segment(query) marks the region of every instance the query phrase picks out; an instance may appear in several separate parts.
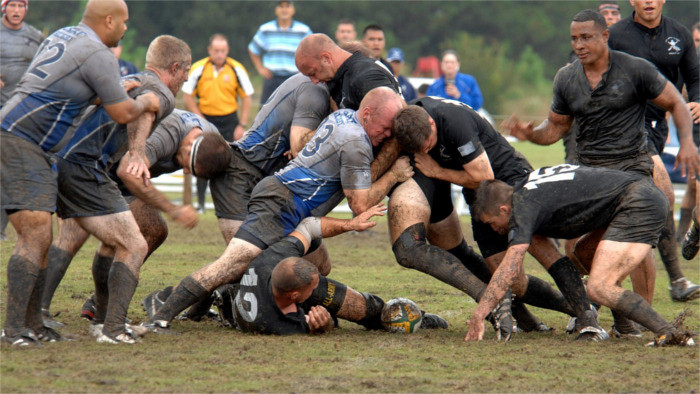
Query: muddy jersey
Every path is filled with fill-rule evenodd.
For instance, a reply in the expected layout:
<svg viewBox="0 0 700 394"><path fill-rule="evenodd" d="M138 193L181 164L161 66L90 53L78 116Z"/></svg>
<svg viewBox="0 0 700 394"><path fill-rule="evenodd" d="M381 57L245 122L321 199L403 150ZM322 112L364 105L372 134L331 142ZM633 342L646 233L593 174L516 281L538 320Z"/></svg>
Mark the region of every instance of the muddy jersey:
<svg viewBox="0 0 700 394"><path fill-rule="evenodd" d="M371 185L370 165L373 159L372 146L369 137L360 124L355 111L346 109L337 111L328 116L318 128L314 136L289 164L275 175L295 196L297 206L301 206L308 212L314 212L314 216L323 216L328 212L319 212L314 209L329 201L341 202L344 190L370 189ZM336 204L330 204L329 211Z"/></svg>
<svg viewBox="0 0 700 394"><path fill-rule="evenodd" d="M67 144L57 155L71 162L91 166L96 166L103 169L108 169L126 153L128 145L127 125L117 123L108 114L104 106L92 106L76 126L71 139ZM135 98L145 93L152 92L158 96L160 103L160 109L154 122L154 127L173 111L175 102L174 96L167 86L163 84L155 73L147 70L141 73L127 76L122 79L138 81L141 85L129 91L129 96Z"/></svg>
<svg viewBox="0 0 700 394"><path fill-rule="evenodd" d="M610 63L599 84L592 90L581 64L578 60L558 71L554 81L554 93L551 110L558 114L572 116L576 121L579 128L576 137L579 159L586 164L597 159L623 159L637 156L647 151L647 138L644 123L644 115L647 100L654 99L660 95L668 81L656 69L650 62L621 52L610 50Z"/></svg>
<svg viewBox="0 0 700 394"><path fill-rule="evenodd" d="M46 151L58 152L70 138L75 130L74 124L81 114L98 96L104 106L123 102L129 98L121 85L118 65L116 57L100 40L96 33L84 24L77 26L60 29L44 40L28 69L20 81L11 99L4 105L0 114L2 130L11 132L20 137L35 143Z"/></svg>
<svg viewBox="0 0 700 394"><path fill-rule="evenodd" d="M43 40L42 34L36 28L24 22L19 29L9 29L3 22L0 26L0 72L4 86L0 90L0 108L9 99L14 91L16 86L27 69Z"/></svg>
<svg viewBox="0 0 700 394"><path fill-rule="evenodd" d="M433 97L425 97L411 103L423 107L436 123L437 133L437 144L428 154L442 167L457 170L463 170L463 165L467 164L473 160L485 151L491 164L495 178L507 182L512 179L521 177L528 173L530 167L526 160L516 152L500 133L495 130L491 125L469 106L459 101Z"/></svg>
<svg viewBox="0 0 700 394"><path fill-rule="evenodd" d="M378 60L368 58L357 52L350 57L341 65L331 81L327 82L331 96L338 106L338 108L346 108L358 110L361 102L365 95L374 88L383 86L388 87L401 94L401 92L398 82L391 71L383 64Z"/></svg>
<svg viewBox="0 0 700 394"><path fill-rule="evenodd" d="M514 189L508 239L510 245L529 244L534 234L555 238L568 239L576 238L595 229L607 227L619 208L617 202L623 195L628 186L640 179L631 174L615 170L563 164L553 167L547 167L535 170L524 180L515 185Z"/></svg>
<svg viewBox="0 0 700 394"><path fill-rule="evenodd" d="M242 331L266 334L286 335L308 333L310 329L306 321L305 312L298 303L296 313L284 314L277 305L272 294L271 281L271 275L273 270L280 261L288 257L301 257L304 253L302 242L293 237L286 237L263 251L257 258L252 261L240 282L240 288L235 298L233 307L235 320Z"/></svg>
<svg viewBox="0 0 700 394"><path fill-rule="evenodd" d="M175 172L183 167L177 162L176 157L179 148L182 141L193 128L198 128L205 132L218 132L215 126L202 117L190 112L178 109L174 109L172 113L165 118L155 129L146 142L146 156L150 164L149 170L152 177L156 177L160 175Z"/></svg>
<svg viewBox="0 0 700 394"><path fill-rule="evenodd" d="M275 90L255 118L252 126L241 139L233 143L240 151L247 160L268 175L281 168L286 161L284 153L290 149L290 134L291 126L298 126L314 130L329 113L329 95L327 87L322 84L314 85L308 77L298 73L288 79Z"/></svg>
<svg viewBox="0 0 700 394"><path fill-rule="evenodd" d="M635 22L634 14L622 20L610 27L609 47L647 60L654 64L661 73L680 91L685 83L690 101L700 102L700 73L697 54L695 50L691 32L683 25L671 18L662 15L659 26L651 29ZM646 117L650 120L664 120L667 111L649 102L646 111Z"/></svg>

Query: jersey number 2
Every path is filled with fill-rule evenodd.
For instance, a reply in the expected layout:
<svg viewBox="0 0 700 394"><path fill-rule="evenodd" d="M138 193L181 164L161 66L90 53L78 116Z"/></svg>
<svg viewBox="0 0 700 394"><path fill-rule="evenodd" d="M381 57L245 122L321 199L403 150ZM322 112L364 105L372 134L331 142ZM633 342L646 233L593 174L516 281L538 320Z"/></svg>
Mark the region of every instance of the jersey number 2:
<svg viewBox="0 0 700 394"><path fill-rule="evenodd" d="M50 56L40 61L31 68L28 72L34 75L43 80L47 78L50 75L41 68L41 67L57 62L63 55L65 51L65 44L61 42L48 46L46 51L42 56Z"/></svg>

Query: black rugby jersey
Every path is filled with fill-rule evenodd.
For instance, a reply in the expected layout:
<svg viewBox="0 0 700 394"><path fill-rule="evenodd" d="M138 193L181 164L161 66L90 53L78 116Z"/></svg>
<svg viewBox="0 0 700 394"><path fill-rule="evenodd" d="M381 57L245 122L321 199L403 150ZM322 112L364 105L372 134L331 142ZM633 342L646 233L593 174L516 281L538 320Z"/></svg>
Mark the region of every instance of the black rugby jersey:
<svg viewBox="0 0 700 394"><path fill-rule="evenodd" d="M368 58L357 52L350 57L341 65L331 81L327 83L331 96L340 109L345 108L358 110L361 102L365 95L371 90L377 87L386 86L399 93L401 93L399 85L392 72L383 65L380 61Z"/></svg>

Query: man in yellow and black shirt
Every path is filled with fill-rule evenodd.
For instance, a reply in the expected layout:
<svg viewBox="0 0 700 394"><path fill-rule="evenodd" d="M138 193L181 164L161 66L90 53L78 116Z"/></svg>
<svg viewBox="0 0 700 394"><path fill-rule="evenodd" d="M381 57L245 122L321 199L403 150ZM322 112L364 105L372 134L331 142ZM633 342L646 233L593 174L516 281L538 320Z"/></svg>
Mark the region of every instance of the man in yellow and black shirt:
<svg viewBox="0 0 700 394"><path fill-rule="evenodd" d="M231 142L241 137L247 129L248 118L254 90L244 66L228 56L229 46L226 37L221 34L213 34L209 41L208 52L209 56L193 64L190 71L188 79L182 87L185 106L188 111L202 116L215 125L225 139ZM199 208L203 213L207 179L198 179L197 184ZM238 101L240 97L240 110Z"/></svg>

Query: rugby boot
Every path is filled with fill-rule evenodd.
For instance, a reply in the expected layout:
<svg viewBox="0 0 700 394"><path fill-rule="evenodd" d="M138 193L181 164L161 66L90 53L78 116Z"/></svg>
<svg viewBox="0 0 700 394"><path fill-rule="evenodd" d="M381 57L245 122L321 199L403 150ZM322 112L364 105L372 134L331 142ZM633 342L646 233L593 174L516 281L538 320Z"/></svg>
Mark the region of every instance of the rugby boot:
<svg viewBox="0 0 700 394"><path fill-rule="evenodd" d="M700 248L700 229L698 224L694 219L693 224L685 236L682 243L682 256L687 260L691 260L697 255Z"/></svg>
<svg viewBox="0 0 700 394"><path fill-rule="evenodd" d="M491 312L486 316L486 320L490 322L496 332L497 340L499 341L503 340L505 342L509 341L515 329L515 324L511 310L512 296L512 292L509 290L504 297Z"/></svg>
<svg viewBox="0 0 700 394"><path fill-rule="evenodd" d="M54 329L64 328L65 324L54 319L55 316L58 316L58 314L54 315L52 315L48 309L46 309L42 308L42 315L44 323L44 326Z"/></svg>
<svg viewBox="0 0 700 394"><path fill-rule="evenodd" d="M700 286L693 283L686 278L684 277L671 282L670 290L671 300L679 302L684 302L692 300L700 297Z"/></svg>
<svg viewBox="0 0 700 394"><path fill-rule="evenodd" d="M13 347L42 347L43 345L39 340L34 332L30 329L25 329L17 335L12 337L7 336L4 329L0 334L0 342L9 344Z"/></svg>
<svg viewBox="0 0 700 394"><path fill-rule="evenodd" d="M427 313L421 310L422 314L422 320L420 325L420 329L447 329L448 325L447 321L443 318L435 314Z"/></svg>
<svg viewBox="0 0 700 394"><path fill-rule="evenodd" d="M687 332L674 332L660 335L654 339L654 341L647 343L646 346L655 347L675 346L688 347L696 345L691 333Z"/></svg>

